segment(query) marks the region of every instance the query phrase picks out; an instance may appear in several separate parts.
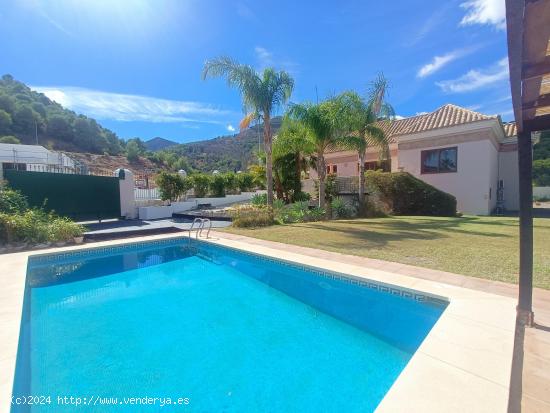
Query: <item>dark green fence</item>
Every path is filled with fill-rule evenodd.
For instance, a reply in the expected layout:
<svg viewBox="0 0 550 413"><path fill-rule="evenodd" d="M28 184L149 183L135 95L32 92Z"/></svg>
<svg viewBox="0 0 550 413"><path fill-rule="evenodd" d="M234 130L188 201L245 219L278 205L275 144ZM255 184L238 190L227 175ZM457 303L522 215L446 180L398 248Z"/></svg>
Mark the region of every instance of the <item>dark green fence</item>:
<svg viewBox="0 0 550 413"><path fill-rule="evenodd" d="M119 179L114 177L25 171L7 169L3 171L4 178L11 188L21 191L27 197L30 207L40 207L44 205L46 210L54 210L57 214L79 220L90 220L120 217L120 202Z"/></svg>

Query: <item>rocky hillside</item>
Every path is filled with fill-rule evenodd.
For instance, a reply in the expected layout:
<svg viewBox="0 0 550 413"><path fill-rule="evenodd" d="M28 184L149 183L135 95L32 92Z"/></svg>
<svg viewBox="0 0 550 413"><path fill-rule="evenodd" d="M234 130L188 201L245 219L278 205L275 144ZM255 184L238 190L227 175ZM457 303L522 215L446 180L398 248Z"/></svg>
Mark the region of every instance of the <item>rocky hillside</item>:
<svg viewBox="0 0 550 413"><path fill-rule="evenodd" d="M187 158L193 169L209 172L214 170L227 171L232 171L245 170L248 166L257 162L258 144L258 140L260 140L260 145L263 149L263 125L259 125L250 128L233 135L222 136L212 139L201 141L182 144L170 148L167 150ZM282 122L282 117L274 117L271 121L271 127L274 134L278 131Z"/></svg>

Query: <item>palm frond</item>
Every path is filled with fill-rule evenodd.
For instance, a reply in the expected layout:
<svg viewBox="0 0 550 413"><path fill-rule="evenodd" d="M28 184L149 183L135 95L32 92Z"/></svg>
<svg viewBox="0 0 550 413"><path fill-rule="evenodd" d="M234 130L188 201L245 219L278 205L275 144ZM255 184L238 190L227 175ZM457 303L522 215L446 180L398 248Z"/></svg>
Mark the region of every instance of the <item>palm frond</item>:
<svg viewBox="0 0 550 413"><path fill-rule="evenodd" d="M239 126L239 127L241 131L248 128L253 120L258 118L257 113L255 112L248 112L250 113L246 114L244 118L240 121Z"/></svg>

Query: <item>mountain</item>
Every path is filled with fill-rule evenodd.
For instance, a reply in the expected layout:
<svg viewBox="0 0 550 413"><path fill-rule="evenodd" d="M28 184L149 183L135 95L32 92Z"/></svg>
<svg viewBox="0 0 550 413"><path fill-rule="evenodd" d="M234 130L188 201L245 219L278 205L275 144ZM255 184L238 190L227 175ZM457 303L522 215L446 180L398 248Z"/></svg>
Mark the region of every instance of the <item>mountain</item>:
<svg viewBox="0 0 550 413"><path fill-rule="evenodd" d="M124 151L124 142L119 139L115 133L101 126L97 121L64 108L41 93L34 91L24 84L16 80L10 75L4 75L0 80L0 136L15 136L21 143L30 144L38 144L55 149L76 152L82 152L117 155Z"/></svg>
<svg viewBox="0 0 550 413"><path fill-rule="evenodd" d="M160 137L156 137L144 142L144 144L147 150L150 151L154 152L167 149L176 145L179 143L163 138Z"/></svg>
<svg viewBox="0 0 550 413"><path fill-rule="evenodd" d="M0 137L13 136L25 144L36 144L37 140L40 145L56 150L73 153L105 155L102 157L88 157L84 159L92 166L94 162L110 166L108 156L112 156L115 163L122 163L116 156L125 156L132 146L138 153L137 161L142 162L150 161L159 168L180 169L189 169L206 172L244 170L249 166L257 162L258 149L263 147L263 124L256 125L237 134L220 136L212 139L182 144L160 137L156 137L145 142L137 137L126 142L118 138L115 133L101 126L96 120L66 109L43 94L32 90L23 83L16 80L10 75L5 75L0 78ZM271 121L271 127L274 134L280 129L282 117L274 117Z"/></svg>
<svg viewBox="0 0 550 413"><path fill-rule="evenodd" d="M237 134L221 136L212 139L182 144L170 148L166 151L185 157L193 169L208 172L215 170L223 171L231 171L246 170L247 167L257 162L257 155L259 146L263 149L263 123L244 130ZM271 127L273 134L276 134L282 123L282 116L271 118Z"/></svg>

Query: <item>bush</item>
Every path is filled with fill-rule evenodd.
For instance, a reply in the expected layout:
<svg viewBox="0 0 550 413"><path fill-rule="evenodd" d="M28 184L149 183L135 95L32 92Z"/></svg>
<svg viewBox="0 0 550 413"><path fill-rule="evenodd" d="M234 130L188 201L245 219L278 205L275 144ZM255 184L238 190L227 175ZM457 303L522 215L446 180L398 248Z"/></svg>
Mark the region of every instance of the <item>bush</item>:
<svg viewBox="0 0 550 413"><path fill-rule="evenodd" d="M267 206L267 194L265 193L261 193L263 194L255 194L251 199L251 204L257 207L263 207Z"/></svg>
<svg viewBox="0 0 550 413"><path fill-rule="evenodd" d="M274 224L274 220L273 211L267 208L259 208L252 206L238 206L232 210L231 214L232 218L232 225L236 227L244 227L244 228L269 226Z"/></svg>
<svg viewBox="0 0 550 413"><path fill-rule="evenodd" d="M0 137L0 143L11 144L21 144L20 140L17 137L10 135L6 136L4 136Z"/></svg>
<svg viewBox="0 0 550 413"><path fill-rule="evenodd" d="M225 196L226 186L226 178L224 175L220 174L215 174L211 177L210 181L209 186L211 193L213 197L223 197Z"/></svg>
<svg viewBox="0 0 550 413"><path fill-rule="evenodd" d="M282 223L288 223L309 222L323 220L326 214L325 210L318 207L310 208L308 202L295 202L297 203L290 204L281 209L275 211L276 220Z"/></svg>
<svg viewBox="0 0 550 413"><path fill-rule="evenodd" d="M5 187L0 187L0 213L6 213L10 214L22 212L28 208L28 204L25 196L21 192Z"/></svg>
<svg viewBox="0 0 550 413"><path fill-rule="evenodd" d="M52 213L47 213L39 209L30 209L20 213L10 214L0 213L0 241L4 243L19 242L27 242L35 244L50 241L56 242L61 241L70 241L75 237L82 236L84 232L84 227L66 218L59 217Z"/></svg>
<svg viewBox="0 0 550 413"><path fill-rule="evenodd" d="M239 190L243 192L250 192L254 187L254 179L253 175L249 173L242 172L237 174L236 175L236 183Z"/></svg>
<svg viewBox="0 0 550 413"><path fill-rule="evenodd" d="M346 204L343 198L339 197L335 197L331 203L331 207L333 218L337 219L340 218L349 218L353 216L355 211L352 207Z"/></svg>
<svg viewBox="0 0 550 413"><path fill-rule="evenodd" d="M175 201L185 194L192 187L192 183L189 179L178 174L174 173L161 172L156 178L155 180L159 188L160 194L162 200Z"/></svg>
<svg viewBox="0 0 550 413"><path fill-rule="evenodd" d="M195 197L199 198L203 198L207 195L211 180L211 176L204 174L199 173L191 175L191 181L193 186L194 192Z"/></svg>
<svg viewBox="0 0 550 413"><path fill-rule="evenodd" d="M225 184L225 189L226 193L230 193L234 194L237 193L238 189L237 174L236 174L232 172L227 172L229 173L224 174Z"/></svg>
<svg viewBox="0 0 550 413"><path fill-rule="evenodd" d="M396 215L416 215L439 216L456 216L456 198L448 193L443 192L406 172L390 173L375 171L366 171L367 192L372 196L378 196L381 202L386 205L388 211Z"/></svg>
<svg viewBox="0 0 550 413"><path fill-rule="evenodd" d="M49 240L54 242L61 241L70 241L77 237L81 237L84 233L84 227L74 222L67 218L61 217L57 217L49 224Z"/></svg>
<svg viewBox="0 0 550 413"><path fill-rule="evenodd" d="M294 194L293 199L294 202L299 202L308 201L311 199L311 195L310 194L306 192L301 191Z"/></svg>
<svg viewBox="0 0 550 413"><path fill-rule="evenodd" d="M334 197L338 196L337 179L337 174L327 174L325 181L325 200L330 203ZM317 178L314 182L315 191L317 195L316 196L318 199L319 189L319 181Z"/></svg>
<svg viewBox="0 0 550 413"><path fill-rule="evenodd" d="M533 161L533 182L535 186L550 186L550 159L540 159Z"/></svg>

